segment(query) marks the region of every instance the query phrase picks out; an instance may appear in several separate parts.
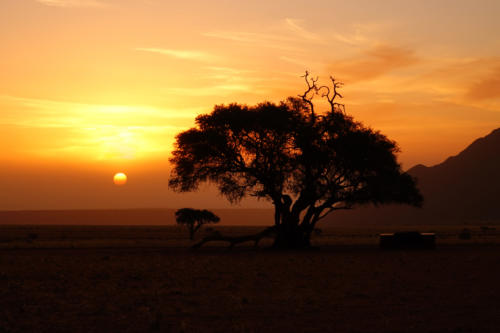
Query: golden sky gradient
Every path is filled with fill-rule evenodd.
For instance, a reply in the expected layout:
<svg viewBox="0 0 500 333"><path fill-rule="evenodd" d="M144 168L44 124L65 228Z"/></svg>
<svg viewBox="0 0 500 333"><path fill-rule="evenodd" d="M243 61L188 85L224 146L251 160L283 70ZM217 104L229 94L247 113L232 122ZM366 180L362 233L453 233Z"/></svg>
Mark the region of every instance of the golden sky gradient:
<svg viewBox="0 0 500 333"><path fill-rule="evenodd" d="M304 83L300 77L307 69L324 80L331 74L346 84L343 90L347 112L397 141L402 149L400 159L406 169L418 163L433 165L458 152L477 137L484 136L500 125L500 38L499 1L316 1L276 0L234 1L92 0L1 0L0 5L0 209L126 207L175 207L188 201L193 206L201 200L208 206L225 206L205 193L178 196L167 190L168 158L176 133L192 126L195 115L210 111L214 104L234 102L251 104L266 100L277 101L303 91ZM116 189L111 177L121 170L129 176L128 184Z"/></svg>

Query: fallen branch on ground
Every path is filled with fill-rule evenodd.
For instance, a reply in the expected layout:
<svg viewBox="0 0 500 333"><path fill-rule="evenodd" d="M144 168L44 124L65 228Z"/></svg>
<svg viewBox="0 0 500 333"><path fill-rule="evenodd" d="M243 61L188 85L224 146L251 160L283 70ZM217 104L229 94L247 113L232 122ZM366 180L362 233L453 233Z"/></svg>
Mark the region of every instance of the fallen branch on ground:
<svg viewBox="0 0 500 333"><path fill-rule="evenodd" d="M226 236L222 235L219 231L214 231L213 234L209 235L205 237L200 241L192 246L192 248L199 248L204 244L211 241L225 241L230 243L229 248L233 248L237 244L249 241L254 241L254 247L257 247L261 239L275 235L274 227L269 227L256 234L236 237Z"/></svg>

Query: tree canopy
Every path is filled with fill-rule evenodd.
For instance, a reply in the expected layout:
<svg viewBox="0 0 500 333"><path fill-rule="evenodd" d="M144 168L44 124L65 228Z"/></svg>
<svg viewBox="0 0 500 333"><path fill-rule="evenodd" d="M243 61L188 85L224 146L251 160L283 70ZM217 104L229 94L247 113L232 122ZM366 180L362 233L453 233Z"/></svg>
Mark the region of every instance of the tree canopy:
<svg viewBox="0 0 500 333"><path fill-rule="evenodd" d="M217 215L207 210L201 210L189 208L182 208L175 212L176 219L176 223L184 225L188 228L189 232L190 239L192 240L196 231L200 229L202 225L210 223L217 223L221 220Z"/></svg>
<svg viewBox="0 0 500 333"><path fill-rule="evenodd" d="M422 198L412 177L402 171L396 157L398 145L384 135L356 121L346 113L343 105L335 101L342 96L337 91L341 84L331 77L332 86L317 86L317 79L310 78L306 72L305 78L308 88L304 94L297 97L291 97L279 103L264 102L254 106L238 104L216 105L211 113L196 117L196 126L177 135L175 149L170 161L174 167L169 184L175 191L195 191L201 183L208 181L216 184L221 194L234 203L247 196L251 196L271 201L275 208L276 245L282 247L308 247L310 235L316 223L328 214L339 209L349 209L358 204L371 203L375 204L398 203L421 205ZM323 113L316 113L313 97L318 95L326 99L331 107Z"/></svg>

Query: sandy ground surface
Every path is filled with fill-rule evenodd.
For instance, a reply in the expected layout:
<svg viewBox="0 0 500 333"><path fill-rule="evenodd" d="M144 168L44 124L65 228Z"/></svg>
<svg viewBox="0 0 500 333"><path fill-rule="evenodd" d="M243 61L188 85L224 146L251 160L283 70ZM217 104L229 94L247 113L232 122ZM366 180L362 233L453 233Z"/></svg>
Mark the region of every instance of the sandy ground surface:
<svg viewBox="0 0 500 333"><path fill-rule="evenodd" d="M174 238L174 231L140 233L114 229L113 234L102 230L66 231L66 239L56 239L62 229L36 229L37 237L28 235L33 229L3 229L0 253L0 332L141 332L152 331L177 332L498 332L500 324L500 244L493 235L482 241L474 240L460 241L449 232L435 250L421 251L380 251L370 233L325 234L315 240L322 245L321 249L302 252L278 252L242 246L231 251L215 246L194 251L182 246L161 246L153 236ZM186 242L180 235L175 244Z"/></svg>

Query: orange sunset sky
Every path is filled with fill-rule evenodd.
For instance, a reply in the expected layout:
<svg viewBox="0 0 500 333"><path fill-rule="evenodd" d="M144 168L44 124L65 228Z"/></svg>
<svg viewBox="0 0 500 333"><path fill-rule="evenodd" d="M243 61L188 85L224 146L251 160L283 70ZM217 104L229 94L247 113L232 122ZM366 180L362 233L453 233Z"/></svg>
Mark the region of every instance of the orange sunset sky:
<svg viewBox="0 0 500 333"><path fill-rule="evenodd" d="M0 0L0 209L121 208L152 207L230 207L208 187L194 194L174 194L167 187L169 172L168 160L176 133L193 126L196 114L210 112L214 104L234 102L253 104L264 100L277 101L302 92L304 88L303 74L306 69L326 80L330 74L344 82L343 95L348 113L397 141L401 148L400 160L406 170L418 163L433 165L460 151L475 139L500 126L500 1L371 1L336 1L256 0L250 1L82 0ZM129 179L125 186L114 186L113 174L124 171ZM264 206L249 200L243 207Z"/></svg>

